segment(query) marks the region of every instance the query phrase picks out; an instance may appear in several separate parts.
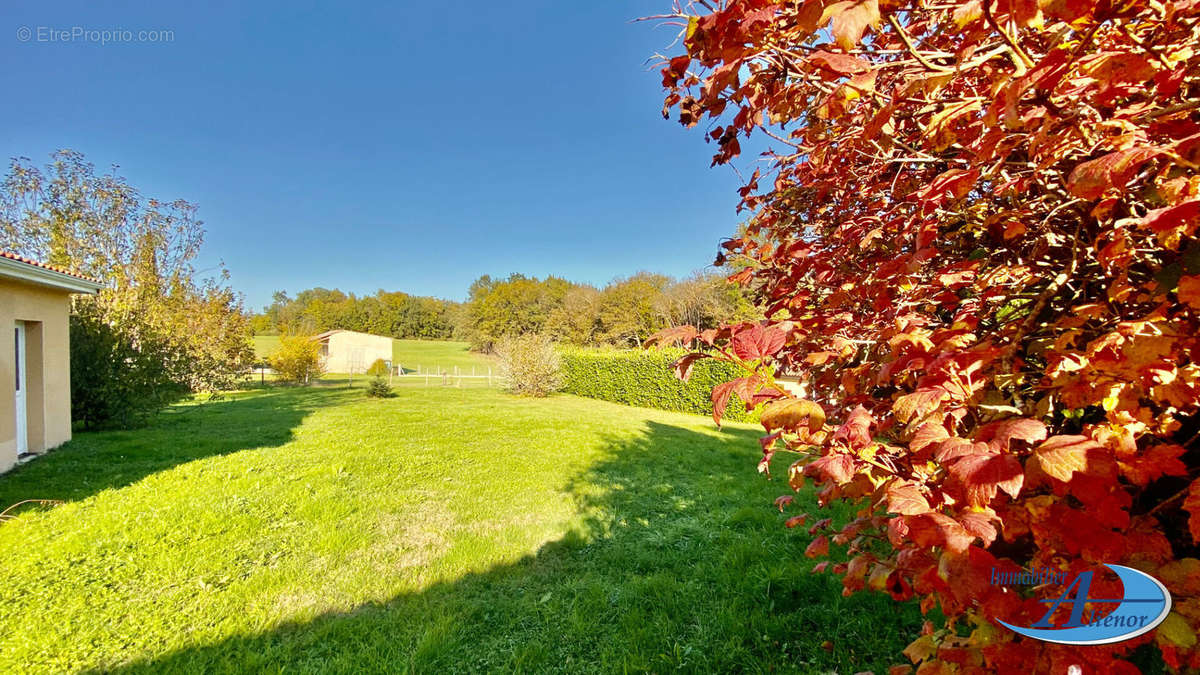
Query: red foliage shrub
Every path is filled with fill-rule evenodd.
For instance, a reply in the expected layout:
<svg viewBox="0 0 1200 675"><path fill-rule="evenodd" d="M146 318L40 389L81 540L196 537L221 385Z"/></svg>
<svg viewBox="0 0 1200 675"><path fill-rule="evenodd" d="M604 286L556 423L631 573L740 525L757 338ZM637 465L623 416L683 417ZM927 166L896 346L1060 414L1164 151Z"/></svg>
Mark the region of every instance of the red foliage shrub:
<svg viewBox="0 0 1200 675"><path fill-rule="evenodd" d="M775 138L772 169L752 176L740 195L752 217L717 259L737 265L731 279L751 287L771 320L703 333L681 329L660 338L704 346L703 355L742 364L748 374L713 391L718 404L734 393L749 404L764 403L763 469L777 451L796 454L786 476L794 489L815 479L821 503L851 499L862 506L857 519L812 541L807 554L824 558L830 544L849 548L850 563L838 566L847 593L872 588L941 608L948 625L928 629L904 652L923 672L980 671L1136 671L1122 656L1152 640L1172 668L1200 668L1200 481L1200 240L1200 1L940 0L731 0L699 3L670 15L684 27L684 54L664 60L665 113L690 126L704 124L721 164L740 153L739 140L759 131ZM1174 594L1173 614L1152 634L1108 646L1074 647L1023 639L993 621L1030 625L1044 612L1045 588L1026 593L988 582L992 571L1042 566L1075 572L1115 562L1147 571ZM812 401L798 401L774 380L782 370L800 375ZM681 376L697 357L679 363Z"/></svg>

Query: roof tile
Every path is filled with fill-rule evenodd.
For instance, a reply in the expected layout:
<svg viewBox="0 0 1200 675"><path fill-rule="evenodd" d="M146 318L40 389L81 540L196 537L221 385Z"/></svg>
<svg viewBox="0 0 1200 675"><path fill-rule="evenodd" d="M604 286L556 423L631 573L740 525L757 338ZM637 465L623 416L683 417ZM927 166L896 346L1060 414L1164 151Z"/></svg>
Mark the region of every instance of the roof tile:
<svg viewBox="0 0 1200 675"><path fill-rule="evenodd" d="M6 251L0 250L0 257L62 274L85 281L96 283L102 283L98 281L63 268L40 262Z"/></svg>

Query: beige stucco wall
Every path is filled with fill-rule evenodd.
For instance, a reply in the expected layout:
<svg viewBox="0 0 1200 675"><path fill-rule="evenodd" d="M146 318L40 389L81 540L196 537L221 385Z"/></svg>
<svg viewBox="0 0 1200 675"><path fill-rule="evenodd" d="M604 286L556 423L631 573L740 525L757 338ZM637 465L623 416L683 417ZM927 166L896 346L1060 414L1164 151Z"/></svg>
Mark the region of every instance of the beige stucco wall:
<svg viewBox="0 0 1200 675"><path fill-rule="evenodd" d="M361 373L377 359L393 360L392 338L347 331L342 331L329 336L328 356L326 360L326 371L332 373L351 373L351 366L355 365L355 372ZM361 358L358 363L354 363L355 350L360 350Z"/></svg>
<svg viewBox="0 0 1200 675"><path fill-rule="evenodd" d="M15 357L14 330L16 321L26 321L27 403L28 448L30 452L44 452L71 439L69 346L68 321L70 293L62 291L0 277L0 471L6 471L16 463L15 374Z"/></svg>

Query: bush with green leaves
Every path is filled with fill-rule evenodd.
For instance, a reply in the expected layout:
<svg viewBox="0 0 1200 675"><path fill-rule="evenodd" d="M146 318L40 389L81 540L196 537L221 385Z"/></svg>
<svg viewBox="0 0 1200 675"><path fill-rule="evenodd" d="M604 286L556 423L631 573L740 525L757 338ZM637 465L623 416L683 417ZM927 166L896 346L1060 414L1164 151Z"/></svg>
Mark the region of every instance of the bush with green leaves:
<svg viewBox="0 0 1200 675"><path fill-rule="evenodd" d="M495 348L500 360L502 373L507 379L506 389L515 394L541 397L558 390L562 384L560 361L554 342L547 337L531 333L515 337L505 337L496 342Z"/></svg>
<svg viewBox="0 0 1200 675"><path fill-rule="evenodd" d="M686 352L680 349L619 350L614 349L565 348L560 351L565 392L629 405L708 415L712 414L711 392L716 385L742 375L741 371L731 364L710 360L696 361L689 379L684 382L675 376L674 362ZM757 417L733 396L724 412L724 419L736 421L752 421Z"/></svg>
<svg viewBox="0 0 1200 675"><path fill-rule="evenodd" d="M389 367L387 362L383 359L377 359L366 369L366 374L375 377L380 377L389 374Z"/></svg>
<svg viewBox="0 0 1200 675"><path fill-rule="evenodd" d="M291 336L285 335L280 337L279 347L268 358L268 363L282 381L300 384L307 384L320 377L324 370L320 357L320 344L310 336Z"/></svg>
<svg viewBox="0 0 1200 675"><path fill-rule="evenodd" d="M102 310L90 302L80 302L70 317L71 406L73 419L88 428L128 428L142 423L149 415L184 396L188 390L181 382L175 367L180 361L180 354L171 341L148 331L136 332L134 324L113 324L105 321Z"/></svg>
<svg viewBox="0 0 1200 675"><path fill-rule="evenodd" d="M392 389L382 377L376 376L368 382L367 391L366 389L367 396L377 398L389 398L394 395Z"/></svg>

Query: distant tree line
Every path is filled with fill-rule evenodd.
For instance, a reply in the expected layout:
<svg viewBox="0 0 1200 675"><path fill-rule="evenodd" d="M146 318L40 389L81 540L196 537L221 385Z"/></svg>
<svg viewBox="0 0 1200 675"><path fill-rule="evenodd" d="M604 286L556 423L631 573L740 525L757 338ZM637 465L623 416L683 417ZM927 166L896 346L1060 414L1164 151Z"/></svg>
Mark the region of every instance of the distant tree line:
<svg viewBox="0 0 1200 675"><path fill-rule="evenodd" d="M552 276L541 279L514 273L503 280L484 275L471 284L466 303L380 290L374 296L358 296L335 289L314 288L302 291L293 298L283 291L276 292L272 303L250 320L256 334L312 334L333 329L352 330L399 338L458 339L470 342L476 350L490 352L501 338L536 333L564 343L586 346L636 346L663 327L685 324L708 328L732 321L761 318L742 290L717 273L698 273L680 281L664 275L642 272L598 288Z"/></svg>
<svg viewBox="0 0 1200 675"><path fill-rule="evenodd" d="M759 318L756 310L741 290L716 273L698 273L686 279L676 280L664 275L642 272L629 277L615 280L603 288L573 283L557 277L541 279L514 274L502 280L484 276L472 283L458 333L478 350L489 351L500 338L533 333L542 334L561 342L586 346L611 345L621 347L639 346L646 338L665 327L687 324L708 328L732 321Z"/></svg>
<svg viewBox="0 0 1200 675"><path fill-rule="evenodd" d="M302 291L293 298L283 291L276 292L270 305L250 320L255 334L312 334L334 329L350 330L392 337L440 340L454 337L463 303L380 290L375 295L359 297L336 289L315 288Z"/></svg>

